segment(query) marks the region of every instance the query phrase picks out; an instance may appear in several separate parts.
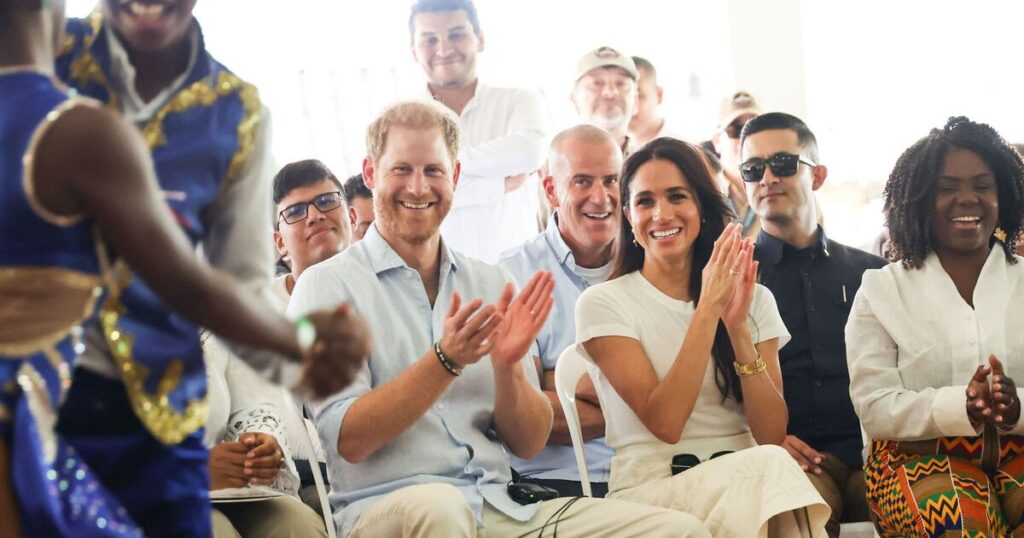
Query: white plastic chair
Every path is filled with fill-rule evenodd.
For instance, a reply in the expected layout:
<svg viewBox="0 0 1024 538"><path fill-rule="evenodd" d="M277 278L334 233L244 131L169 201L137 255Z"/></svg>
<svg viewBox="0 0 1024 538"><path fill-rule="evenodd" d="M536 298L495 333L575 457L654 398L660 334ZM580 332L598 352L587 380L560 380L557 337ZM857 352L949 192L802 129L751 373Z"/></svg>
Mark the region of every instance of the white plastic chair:
<svg viewBox="0 0 1024 538"><path fill-rule="evenodd" d="M555 366L555 384L557 395L565 416L571 438L576 460L583 494L587 497L593 497L583 449L584 445L578 411L576 404L576 388L581 378L587 374L587 361L577 348L577 345L570 345L560 355Z"/></svg>

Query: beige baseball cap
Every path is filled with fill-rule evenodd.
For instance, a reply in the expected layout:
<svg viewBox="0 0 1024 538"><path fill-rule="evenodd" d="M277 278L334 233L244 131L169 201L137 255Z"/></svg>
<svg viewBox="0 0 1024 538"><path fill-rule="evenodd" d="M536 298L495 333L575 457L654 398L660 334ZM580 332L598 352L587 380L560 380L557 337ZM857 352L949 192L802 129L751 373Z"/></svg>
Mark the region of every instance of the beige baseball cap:
<svg viewBox="0 0 1024 538"><path fill-rule="evenodd" d="M720 108L720 118L719 127L727 126L740 116L748 114L760 115L762 112L756 100L749 92L743 91L738 91L733 94L723 99Z"/></svg>
<svg viewBox="0 0 1024 538"><path fill-rule="evenodd" d="M575 79L576 82L593 69L601 67L610 66L619 67L627 71L634 80L638 79L638 72L635 64L631 57L623 54L609 46L602 46L587 53L579 59Z"/></svg>

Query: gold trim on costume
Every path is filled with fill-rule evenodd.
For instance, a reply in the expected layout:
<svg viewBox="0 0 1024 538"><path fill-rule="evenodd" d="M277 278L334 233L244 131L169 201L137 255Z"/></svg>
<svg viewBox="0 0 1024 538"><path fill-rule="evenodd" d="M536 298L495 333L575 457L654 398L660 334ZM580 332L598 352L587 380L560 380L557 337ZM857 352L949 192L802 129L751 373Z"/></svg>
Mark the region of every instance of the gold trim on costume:
<svg viewBox="0 0 1024 538"><path fill-rule="evenodd" d="M118 330L118 321L126 309L120 301L120 292L132 281L130 272L120 260L113 269L117 284L111 286L109 294L100 310L100 323L111 354L114 358L122 377L133 410L152 435L164 445L178 444L189 435L205 425L208 414L208 395L201 400L189 402L184 412L178 412L170 403L169 396L180 384L182 365L181 360L174 360L167 367L157 385L157 393L146 392L145 382L149 374L149 369L133 360L133 336Z"/></svg>
<svg viewBox="0 0 1024 538"><path fill-rule="evenodd" d="M102 28L102 12L98 6L89 16L88 20L91 27L91 34L84 37L82 44L82 50L80 55L72 61L70 68L70 76L81 84L95 83L104 87L108 95L108 107L116 111L120 109L118 95L113 89L92 53L91 49ZM74 39L69 35L61 55L73 53L74 45Z"/></svg>
<svg viewBox="0 0 1024 538"><path fill-rule="evenodd" d="M57 415L52 405L44 379L29 361L24 361L18 371L17 379L30 412L35 419L42 451L42 455L46 464L52 464L55 459L57 446L55 432Z"/></svg>
<svg viewBox="0 0 1024 538"><path fill-rule="evenodd" d="M84 214L70 215L59 215L47 210L36 197L34 179L35 153L40 142L53 123L69 110L78 105L100 108L101 104L95 100L75 97L61 103L47 114L43 122L38 125L31 138L27 149L22 159L23 167L22 179L24 192L29 206L40 218L49 223L61 227L69 227L82 221L85 216Z"/></svg>
<svg viewBox="0 0 1024 538"><path fill-rule="evenodd" d="M71 328L89 317L92 313L97 299L102 292L100 276L58 267L0 267L0 356L22 357L56 344L66 337Z"/></svg>

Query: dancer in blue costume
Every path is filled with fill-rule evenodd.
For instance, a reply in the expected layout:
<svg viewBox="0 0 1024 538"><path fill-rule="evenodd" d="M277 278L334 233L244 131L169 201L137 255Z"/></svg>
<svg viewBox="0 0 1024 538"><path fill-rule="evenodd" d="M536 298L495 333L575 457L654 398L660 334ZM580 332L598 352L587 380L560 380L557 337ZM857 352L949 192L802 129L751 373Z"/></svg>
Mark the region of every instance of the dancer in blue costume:
<svg viewBox="0 0 1024 538"><path fill-rule="evenodd" d="M146 344L118 331L124 262L108 263L104 245L109 244L153 291L183 316L240 343L304 360L302 384L318 395L331 394L345 385L366 354L366 326L345 307L309 317L316 336L299 343L296 327L249 297L233 279L196 261L191 246L171 216L157 186L149 154L135 129L93 100L73 97L53 75L54 52L63 35L63 1L0 0L0 515L0 536L53 536L210 535L208 501L194 513L174 512L183 522L136 516L122 486L97 473L79 449L54 429L60 408L69 406L68 389L79 382L72 369L80 344L81 326L90 322L97 304L102 304L98 330L117 349L128 354ZM206 478L176 482L174 487L161 489L165 474L177 471L153 449L144 460L117 460L125 477L147 476L154 481L151 491L139 492L172 508L181 500L206 495ZM121 428L134 428L137 422L127 400L116 406L75 410L90 421L93 414ZM109 458L116 461L124 439L93 437L88 448L110 447ZM75 420L64 418L68 429L77 427Z"/></svg>
<svg viewBox="0 0 1024 538"><path fill-rule="evenodd" d="M66 44L57 61L57 76L84 95L102 101L140 129L153 157L158 181L176 220L194 247L201 248L210 264L229 273L255 290L266 290L272 276L271 212L267 210L272 172L269 151L269 119L254 87L238 78L207 52L200 27L191 14L197 0L102 0L89 18L68 20ZM106 338L97 328L85 334L86 349L79 361L77 380L57 426L105 482L118 485L115 492L137 520L191 534L199 532L190 525L202 525L208 500L200 485L207 484L206 453L200 430L206 417L206 375L196 326L176 315L146 283L127 271L116 276L125 291L111 307L110 328L135 343L130 349ZM144 461L150 472L124 465L123 461ZM238 355L252 362L254 354L244 351ZM119 409L117 414L93 410Z"/></svg>

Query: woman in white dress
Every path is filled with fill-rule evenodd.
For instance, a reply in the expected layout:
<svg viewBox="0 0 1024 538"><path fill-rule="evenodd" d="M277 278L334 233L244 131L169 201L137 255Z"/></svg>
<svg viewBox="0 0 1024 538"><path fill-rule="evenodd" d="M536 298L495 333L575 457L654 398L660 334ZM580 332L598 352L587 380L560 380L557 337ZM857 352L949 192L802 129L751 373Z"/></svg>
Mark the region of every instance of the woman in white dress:
<svg viewBox="0 0 1024 538"><path fill-rule="evenodd" d="M770 291L756 283L757 263L753 261L753 244L740 236L740 226L727 223L732 214L714 184L700 149L678 140L664 138L653 141L629 157L623 168L620 191L625 217L612 279L586 290L577 303L577 339L599 369L594 380L606 419L606 440L616 453L612 461L608 497L677 509L698 516L714 536L824 536L829 509L798 465L779 445L786 435L787 415L777 351L789 338Z"/></svg>
<svg viewBox="0 0 1024 538"><path fill-rule="evenodd" d="M885 188L885 214L891 238L890 265L865 273L846 328L852 402L872 443L865 467L868 503L880 534L887 536L1018 536L1024 533L1024 425L1020 419L1020 396L1013 380L1024 376L1024 266L1012 250L1020 238L1024 208L1024 161L991 127L957 116L907 149L897 162Z"/></svg>

